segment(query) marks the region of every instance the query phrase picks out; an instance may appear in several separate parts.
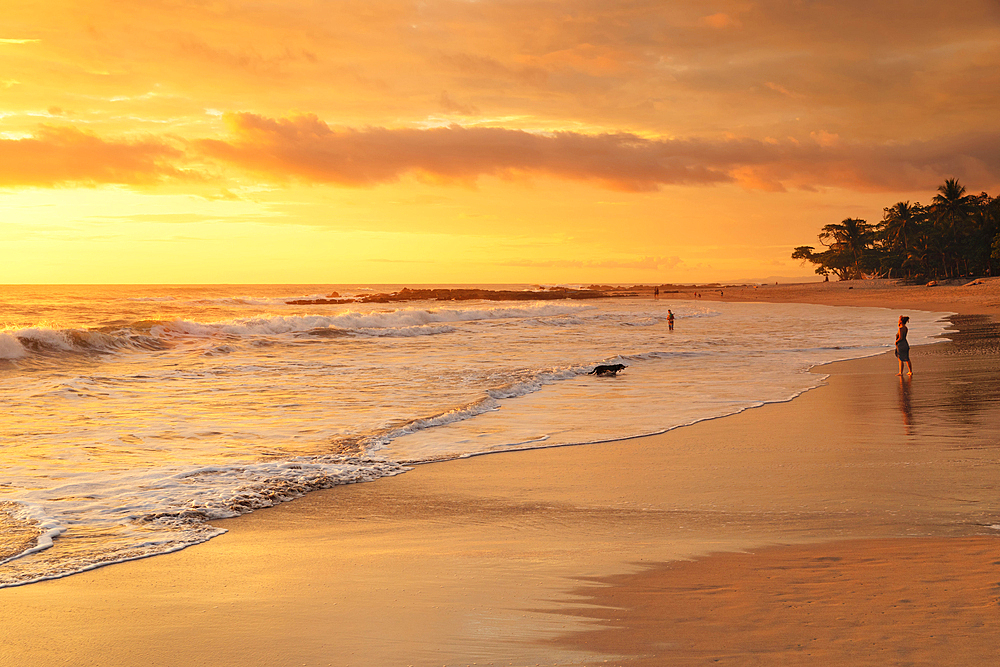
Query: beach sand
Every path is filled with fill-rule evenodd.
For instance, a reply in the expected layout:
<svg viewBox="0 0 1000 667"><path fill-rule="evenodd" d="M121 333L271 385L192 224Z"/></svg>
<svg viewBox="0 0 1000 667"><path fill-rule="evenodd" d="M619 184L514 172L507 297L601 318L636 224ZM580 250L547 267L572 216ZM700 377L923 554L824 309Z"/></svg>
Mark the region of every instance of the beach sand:
<svg viewBox="0 0 1000 667"><path fill-rule="evenodd" d="M600 619L602 628L560 638L556 644L636 656L625 664L645 665L979 665L996 665L1000 626L998 573L1000 562L997 538L976 538L865 540L764 549L751 553L725 553L691 562L670 563L633 574L604 578L579 591L590 606L565 611Z"/></svg>
<svg viewBox="0 0 1000 667"><path fill-rule="evenodd" d="M888 307L904 311L908 308L929 311L997 315L1000 311L1000 278L982 278L977 280L969 279L941 280L936 286L918 285L902 285L893 280L880 279L749 286L727 286L719 288L686 288L685 297L696 291L700 295L699 300L717 300L751 302L788 302L846 306Z"/></svg>
<svg viewBox="0 0 1000 667"><path fill-rule="evenodd" d="M316 492L292 503L222 522L230 533L183 552L111 566L53 581L0 591L0 665L220 665L587 665L990 664L1000 640L1000 504L995 493L1000 475L1000 361L995 324L979 314L997 316L997 281L980 287L902 288L832 284L772 288L768 299L961 312L953 342L913 349L914 378L898 378L892 354L816 368L830 376L826 385L797 398L650 437L599 445L509 453L421 466L399 477Z"/></svg>

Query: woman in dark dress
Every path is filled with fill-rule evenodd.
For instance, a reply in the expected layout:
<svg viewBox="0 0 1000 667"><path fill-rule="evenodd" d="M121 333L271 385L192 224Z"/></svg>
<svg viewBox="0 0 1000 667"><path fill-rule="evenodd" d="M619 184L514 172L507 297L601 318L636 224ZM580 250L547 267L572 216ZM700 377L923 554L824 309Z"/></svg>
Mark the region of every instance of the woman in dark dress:
<svg viewBox="0 0 1000 667"><path fill-rule="evenodd" d="M900 316L898 324L898 329L895 344L895 354L899 361L899 372L897 375L902 376L904 361L908 369L908 375L912 375L912 367L909 356L909 345L906 338L908 330L906 325L909 319L909 316Z"/></svg>

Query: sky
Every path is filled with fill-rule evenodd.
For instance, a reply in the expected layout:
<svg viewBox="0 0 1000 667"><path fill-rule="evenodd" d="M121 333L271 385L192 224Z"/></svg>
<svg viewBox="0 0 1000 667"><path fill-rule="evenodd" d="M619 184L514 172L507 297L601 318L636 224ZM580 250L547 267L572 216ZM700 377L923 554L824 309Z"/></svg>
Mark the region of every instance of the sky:
<svg viewBox="0 0 1000 667"><path fill-rule="evenodd" d="M776 0L772 2L641 0L114 0L4 0L0 39L0 283L652 283L726 281L812 274L790 255L795 246L813 244L821 226L853 216L875 222L896 201L928 201L945 178L956 177L972 192L1000 193L1000 1Z"/></svg>

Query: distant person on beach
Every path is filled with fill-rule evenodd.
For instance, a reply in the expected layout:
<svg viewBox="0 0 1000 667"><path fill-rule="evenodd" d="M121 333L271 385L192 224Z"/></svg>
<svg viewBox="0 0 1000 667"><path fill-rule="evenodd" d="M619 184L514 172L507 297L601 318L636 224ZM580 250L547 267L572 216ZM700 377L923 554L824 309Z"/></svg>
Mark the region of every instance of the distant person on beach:
<svg viewBox="0 0 1000 667"><path fill-rule="evenodd" d="M909 319L909 316L900 316L898 323L898 329L895 344L895 355L899 361L899 372L897 375L902 376L903 372L903 364L906 363L908 370L908 375L912 375L912 367L909 356L909 345L906 338L908 330L906 325Z"/></svg>
<svg viewBox="0 0 1000 667"><path fill-rule="evenodd" d="M671 310L668 309L668 317L667 315L668 327L670 331L674 330L674 316Z"/></svg>
<svg viewBox="0 0 1000 667"><path fill-rule="evenodd" d="M657 299L659 295L659 289L658 287L654 287L654 299Z"/></svg>

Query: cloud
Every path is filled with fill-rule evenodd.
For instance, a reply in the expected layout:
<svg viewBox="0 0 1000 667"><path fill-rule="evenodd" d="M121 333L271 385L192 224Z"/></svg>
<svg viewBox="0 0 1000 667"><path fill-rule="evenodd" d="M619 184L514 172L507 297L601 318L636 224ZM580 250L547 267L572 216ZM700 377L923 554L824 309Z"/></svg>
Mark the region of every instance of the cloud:
<svg viewBox="0 0 1000 667"><path fill-rule="evenodd" d="M446 91L442 91L440 101L441 106L446 112L466 116L478 116L480 112L478 108L472 105L468 105L462 104L452 99Z"/></svg>
<svg viewBox="0 0 1000 667"><path fill-rule="evenodd" d="M681 143L652 141L626 133L590 135L571 132L540 134L494 127L464 127L457 125L428 129L333 129L313 115L274 119L247 113L226 115L234 136L229 140L202 140L196 144L209 156L270 177L361 186L392 182L409 173L424 174L443 180L468 181L486 175L505 177L521 173L534 173L578 180L594 180L611 189L631 191L653 190L664 184L725 182L733 180L723 171L706 166L684 154L690 152Z"/></svg>
<svg viewBox="0 0 1000 667"><path fill-rule="evenodd" d="M29 83L17 89L27 108L63 107L124 129L122 108L135 118L170 120L176 133L189 137L201 128L193 117L206 108L244 109L274 117L299 108L348 125L419 124L444 112L498 119L522 129L582 127L676 136L718 136L730 131L753 137L794 135L801 138L820 128L848 139L911 141L965 128L993 127L1000 98L1000 5L994 0L968 0L959 11L942 2L833 0L694 0L682 3L653 0L519 0L515 2L364 0L256 2L165 0L131 3L126 13L112 0L91 0L84 15L73 0L42 3L14 2L4 13L12 26L31 26L30 33L10 32L7 38L41 38L39 44L5 46L4 55L17 56L2 78ZM159 85L165 97L140 98Z"/></svg>
<svg viewBox="0 0 1000 667"><path fill-rule="evenodd" d="M733 24L734 22L733 18L725 13L719 12L702 18L700 22L707 26L718 29L724 28Z"/></svg>
<svg viewBox="0 0 1000 667"><path fill-rule="evenodd" d="M176 179L191 180L196 176L178 165L184 161L184 153L162 139L151 137L135 140L107 140L71 127L41 125L31 138L0 140L0 187L35 186L93 185L108 184L148 185Z"/></svg>
<svg viewBox="0 0 1000 667"><path fill-rule="evenodd" d="M333 128L312 114L277 119L249 113L225 114L231 132L228 137L195 139L185 142L166 136L145 135L134 139L105 138L67 126L43 125L26 138L0 139L0 187L122 184L140 186L182 182L207 182L210 177L190 166L209 162L220 188L232 185L230 177L248 175L263 183L299 182L364 188L391 183L409 175L432 184L471 184L485 176L509 179L538 176L589 182L606 189L629 192L654 191L666 186L735 183L747 189L770 191L835 187L858 191L897 191L932 190L946 178L956 176L973 189L992 189L1000 185L1000 132L986 132L904 143L849 140L821 130L804 139L698 138L656 139L623 132L593 134L565 131L540 133L508 128L452 125L432 128Z"/></svg>
<svg viewBox="0 0 1000 667"><path fill-rule="evenodd" d="M774 191L839 187L862 191L928 189L952 175L990 187L1000 183L1000 132L907 143L847 142L828 132L814 133L810 140L702 139L650 139L627 133L588 134L573 132L534 133L506 128L452 126L427 129L333 128L313 115L274 119L248 113L226 114L233 135L227 140L203 139L193 144L207 156L275 180L296 180L352 186L372 186L395 181L408 174L425 175L436 181L469 182L486 175L506 177L524 173L592 181L612 190L651 191L667 185L737 183L747 188Z"/></svg>
<svg viewBox="0 0 1000 667"><path fill-rule="evenodd" d="M734 174L746 187L775 190L794 188L809 190L826 187L837 187L859 191L896 191L933 190L947 177L958 177L973 188L992 189L1000 186L1000 132L980 132L907 143L846 141L822 131L807 142L786 141L771 145L768 159L755 161L751 155Z"/></svg>

